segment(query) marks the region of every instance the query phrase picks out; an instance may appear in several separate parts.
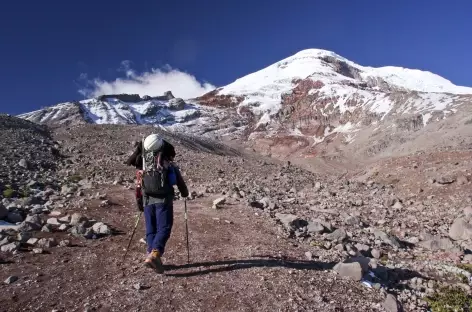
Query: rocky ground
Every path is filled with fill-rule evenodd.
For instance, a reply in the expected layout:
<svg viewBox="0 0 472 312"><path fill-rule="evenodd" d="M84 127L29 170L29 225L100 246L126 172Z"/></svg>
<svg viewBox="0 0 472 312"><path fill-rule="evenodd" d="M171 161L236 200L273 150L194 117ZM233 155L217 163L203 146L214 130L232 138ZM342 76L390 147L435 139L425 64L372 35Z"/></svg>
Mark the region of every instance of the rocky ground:
<svg viewBox="0 0 472 312"><path fill-rule="evenodd" d="M51 134L44 128L4 116L1 144L6 147L2 169L2 218L8 222L1 233L1 298L6 311L146 311L150 310L203 311L415 311L462 311L468 311L471 302L469 281L472 270L472 258L470 254L472 205L469 152L445 152L387 159L343 175L316 174L287 163L262 157L245 150L182 134L173 134L153 127L105 125L84 125L54 128ZM142 220L127 258L122 264L121 259L136 219L133 194L135 170L122 164L132 151L134 141L152 132L159 132L177 147L177 159L192 194L188 202L190 214L191 263L187 265L182 213L183 200L176 194L175 228L164 259L168 270L164 276L157 276L141 266L145 248L138 240L145 235ZM24 155L32 166L21 166Z"/></svg>

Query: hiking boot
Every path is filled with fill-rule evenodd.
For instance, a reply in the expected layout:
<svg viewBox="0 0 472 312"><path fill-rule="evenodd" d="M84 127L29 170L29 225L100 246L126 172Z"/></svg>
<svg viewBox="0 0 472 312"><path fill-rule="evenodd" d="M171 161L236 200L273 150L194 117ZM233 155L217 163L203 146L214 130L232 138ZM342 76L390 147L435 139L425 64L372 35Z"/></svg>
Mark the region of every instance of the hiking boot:
<svg viewBox="0 0 472 312"><path fill-rule="evenodd" d="M155 250L152 250L150 254L148 254L148 256L145 261L145 265L150 268L154 269L157 273L162 274L164 271L163 265L161 259L159 251Z"/></svg>

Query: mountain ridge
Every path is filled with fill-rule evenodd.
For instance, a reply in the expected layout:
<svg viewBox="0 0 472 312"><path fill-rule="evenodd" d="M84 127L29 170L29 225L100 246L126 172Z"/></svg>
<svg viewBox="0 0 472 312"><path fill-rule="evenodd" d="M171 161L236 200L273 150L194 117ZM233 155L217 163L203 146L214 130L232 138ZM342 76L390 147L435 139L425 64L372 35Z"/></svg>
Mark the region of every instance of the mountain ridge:
<svg viewBox="0 0 472 312"><path fill-rule="evenodd" d="M427 130L443 135L441 131L448 123L443 120L455 117L456 127L453 131L459 138L469 133L469 127L464 127L472 98L472 88L457 86L448 80L430 72L390 66L376 68L359 65L331 51L309 48L196 98L190 99L175 99L171 93L158 97L138 95L108 95L76 102L57 105L47 109L20 115L21 118L40 123L154 124L178 131L188 131L201 135L239 140L265 154L283 157L298 153L298 157L310 157L321 152L329 154L340 149L352 154L364 151L359 157L371 157L377 146L391 146L386 137L398 138L400 146L428 135L423 129L433 123ZM374 133L381 133L380 144ZM125 98L135 102L125 102ZM407 148L410 152L415 149Z"/></svg>

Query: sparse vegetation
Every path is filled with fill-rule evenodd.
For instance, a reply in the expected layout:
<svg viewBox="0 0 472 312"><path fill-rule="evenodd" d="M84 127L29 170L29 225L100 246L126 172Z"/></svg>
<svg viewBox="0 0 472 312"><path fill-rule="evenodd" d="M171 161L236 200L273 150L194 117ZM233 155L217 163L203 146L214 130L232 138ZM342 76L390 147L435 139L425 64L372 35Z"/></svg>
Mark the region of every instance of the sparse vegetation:
<svg viewBox="0 0 472 312"><path fill-rule="evenodd" d="M453 312L470 311L470 307L472 306L472 297L467 294L464 290L458 287L453 288L445 287L440 289L432 296L425 298L425 300L430 306L432 312Z"/></svg>
<svg viewBox="0 0 472 312"><path fill-rule="evenodd" d="M80 175L76 174L72 175L68 177L68 181L72 183L77 183L82 180L82 177Z"/></svg>
<svg viewBox="0 0 472 312"><path fill-rule="evenodd" d="M14 197L16 192L9 186L7 186L7 187L3 192L3 197L6 198L10 198Z"/></svg>

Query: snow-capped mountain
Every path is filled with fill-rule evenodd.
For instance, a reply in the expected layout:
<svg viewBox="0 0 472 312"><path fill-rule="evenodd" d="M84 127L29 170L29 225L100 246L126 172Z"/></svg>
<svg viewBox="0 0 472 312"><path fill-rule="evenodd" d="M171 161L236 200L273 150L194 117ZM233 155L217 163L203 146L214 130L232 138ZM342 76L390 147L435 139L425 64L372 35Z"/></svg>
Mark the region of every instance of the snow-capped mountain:
<svg viewBox="0 0 472 312"><path fill-rule="evenodd" d="M433 122L438 122L460 110L470 109L472 96L472 88L457 86L445 79L430 72L389 66L378 68L362 66L332 52L318 49L305 50L256 72L243 77L228 85L213 91L199 98L200 102L214 107L233 107L239 116L249 120L249 138L257 142L256 146L260 148L265 144L268 153L291 146L290 151L299 147L308 150L319 150L320 142L330 142L337 138L342 138L345 144L362 141L363 131L389 133L403 127L418 130Z"/></svg>
<svg viewBox="0 0 472 312"><path fill-rule="evenodd" d="M102 124L158 124L163 126L207 135L246 138L248 142L270 154L285 150L282 154L300 150L307 154L318 153L321 148L326 150L326 143L335 142L334 146L346 146L368 154L377 154L395 146L387 142L384 136L390 136L404 143L421 138L424 131L435 131L454 115L460 124L471 108L472 88L457 86L446 79L430 72L389 66L377 68L361 66L333 52L311 48L296 54L195 99L174 99L171 93L158 97L131 95L109 95L77 102L64 103L19 116L38 123L59 123L84 122ZM381 132L382 137L375 137Z"/></svg>

